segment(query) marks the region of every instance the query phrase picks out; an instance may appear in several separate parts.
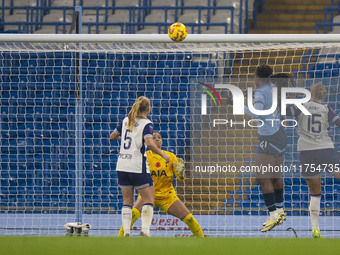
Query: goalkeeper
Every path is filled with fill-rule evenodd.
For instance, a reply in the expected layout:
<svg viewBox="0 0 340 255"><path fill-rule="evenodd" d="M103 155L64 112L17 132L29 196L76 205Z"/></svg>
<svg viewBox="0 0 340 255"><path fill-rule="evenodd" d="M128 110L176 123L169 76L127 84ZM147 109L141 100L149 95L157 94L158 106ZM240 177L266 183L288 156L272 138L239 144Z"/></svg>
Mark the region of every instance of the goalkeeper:
<svg viewBox="0 0 340 255"><path fill-rule="evenodd" d="M172 183L173 181L173 172L179 180L183 181L186 177L184 172L185 168L183 159L176 157L173 153L166 151L162 151L170 157L170 162L166 164L164 159L148 150L147 153L147 157L149 164L151 176L154 182L155 192L155 200L154 207L158 207L167 213L176 217L183 221L190 229L194 236L200 237L204 236L200 225L189 211L188 209L178 197ZM141 211L143 204L142 198L139 195L132 210L132 217L131 228L137 219L141 217ZM153 139L158 148L161 149L162 145L162 137L159 132L153 131ZM123 227L121 227L117 237L123 237L124 235Z"/></svg>

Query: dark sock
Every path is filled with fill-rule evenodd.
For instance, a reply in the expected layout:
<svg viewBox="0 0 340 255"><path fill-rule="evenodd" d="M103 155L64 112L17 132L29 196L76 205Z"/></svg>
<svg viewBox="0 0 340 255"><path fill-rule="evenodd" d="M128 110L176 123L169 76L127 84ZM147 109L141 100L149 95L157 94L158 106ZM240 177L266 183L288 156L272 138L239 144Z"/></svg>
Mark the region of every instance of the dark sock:
<svg viewBox="0 0 340 255"><path fill-rule="evenodd" d="M273 192L274 193L269 193L263 194L264 200L267 207L270 213L271 212L276 210L275 197L275 193Z"/></svg>
<svg viewBox="0 0 340 255"><path fill-rule="evenodd" d="M275 197L276 207L279 208L283 208L283 189L274 189Z"/></svg>

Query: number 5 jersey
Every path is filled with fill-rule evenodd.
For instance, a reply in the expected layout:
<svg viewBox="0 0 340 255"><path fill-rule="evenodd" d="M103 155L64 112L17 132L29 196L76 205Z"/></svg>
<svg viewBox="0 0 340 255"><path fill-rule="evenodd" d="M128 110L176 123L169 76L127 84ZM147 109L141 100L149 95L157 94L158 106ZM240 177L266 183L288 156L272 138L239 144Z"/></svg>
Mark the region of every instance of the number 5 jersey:
<svg viewBox="0 0 340 255"><path fill-rule="evenodd" d="M147 146L145 145L144 138L149 137L153 138L153 123L148 119L136 119L136 121L132 131L129 130L127 126L128 122L128 117L125 117L124 119L117 127L114 131L121 136L121 141L120 152L118 158L116 169L118 171L128 172L133 173L150 173L146 155L146 150Z"/></svg>

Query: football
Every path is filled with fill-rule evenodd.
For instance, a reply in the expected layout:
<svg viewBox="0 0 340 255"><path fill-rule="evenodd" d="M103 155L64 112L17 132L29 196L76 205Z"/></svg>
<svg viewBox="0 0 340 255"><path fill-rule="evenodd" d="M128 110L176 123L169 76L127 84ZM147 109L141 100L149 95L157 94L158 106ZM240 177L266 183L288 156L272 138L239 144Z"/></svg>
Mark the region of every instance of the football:
<svg viewBox="0 0 340 255"><path fill-rule="evenodd" d="M178 42L182 41L186 38L187 34L187 29L184 24L180 23L181 22L176 22L170 26L168 30L168 34L171 40Z"/></svg>

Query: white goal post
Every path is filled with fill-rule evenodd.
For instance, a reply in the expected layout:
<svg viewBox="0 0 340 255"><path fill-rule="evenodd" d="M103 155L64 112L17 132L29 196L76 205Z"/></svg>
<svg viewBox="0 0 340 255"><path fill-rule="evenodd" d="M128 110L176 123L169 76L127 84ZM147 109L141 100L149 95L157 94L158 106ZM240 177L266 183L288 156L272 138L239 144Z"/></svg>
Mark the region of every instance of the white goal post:
<svg viewBox="0 0 340 255"><path fill-rule="evenodd" d="M179 197L201 225L204 234L214 237L295 237L294 233L286 229L294 228L299 237L310 237L311 226L308 213L309 194L306 182L291 168L299 166L299 155L297 151L297 127L286 127L288 142L283 164L289 170L282 173L284 184L284 206L288 220L268 233L260 233L263 222L268 218L261 191L250 168L254 165L255 149L257 145L257 128L250 124L248 116L232 116L232 106L229 101L230 93L221 85L232 84L241 89L246 97L248 87L254 87L254 74L256 66L263 64L270 65L275 73L288 73L294 78L296 86L308 89L313 83L322 82L327 90L325 103L340 113L340 93L339 84L340 34L225 34L221 35L189 34L185 40L178 43L171 41L167 35L124 34L110 35L80 34L2 34L0 38L0 176L1 180L0 193L0 235L65 235L64 225L70 222L87 223L91 225L90 235L116 236L121 226L120 212L122 201L115 168L120 143L109 142L109 135L128 112L136 98L143 95L150 98L152 106L150 118L163 138L163 149L172 152L186 162L187 179L183 182L175 180L174 184ZM340 183L329 175L323 173L320 223L321 231L325 237L340 237ZM184 223L174 217L157 210L152 221L151 234L155 236L190 236L191 232ZM331 126L330 133L336 149L339 149L340 131ZM135 223L138 230L141 224L140 220ZM132 231L132 235L137 235L140 231ZM217 126L215 120L221 120Z"/></svg>
<svg viewBox="0 0 340 255"><path fill-rule="evenodd" d="M305 43L328 43L332 42L336 43L339 42L340 36L337 34L208 34L210 35L202 34L188 34L185 40L179 43L169 40L168 35L164 34L102 34L99 36L96 34L53 34L53 36L50 34L3 34L0 39L0 42L42 42L49 42L64 43L68 42L81 43L81 42L94 43L128 42L133 43L173 43L177 44L190 43L209 43L213 42L220 43L292 43L296 42Z"/></svg>

